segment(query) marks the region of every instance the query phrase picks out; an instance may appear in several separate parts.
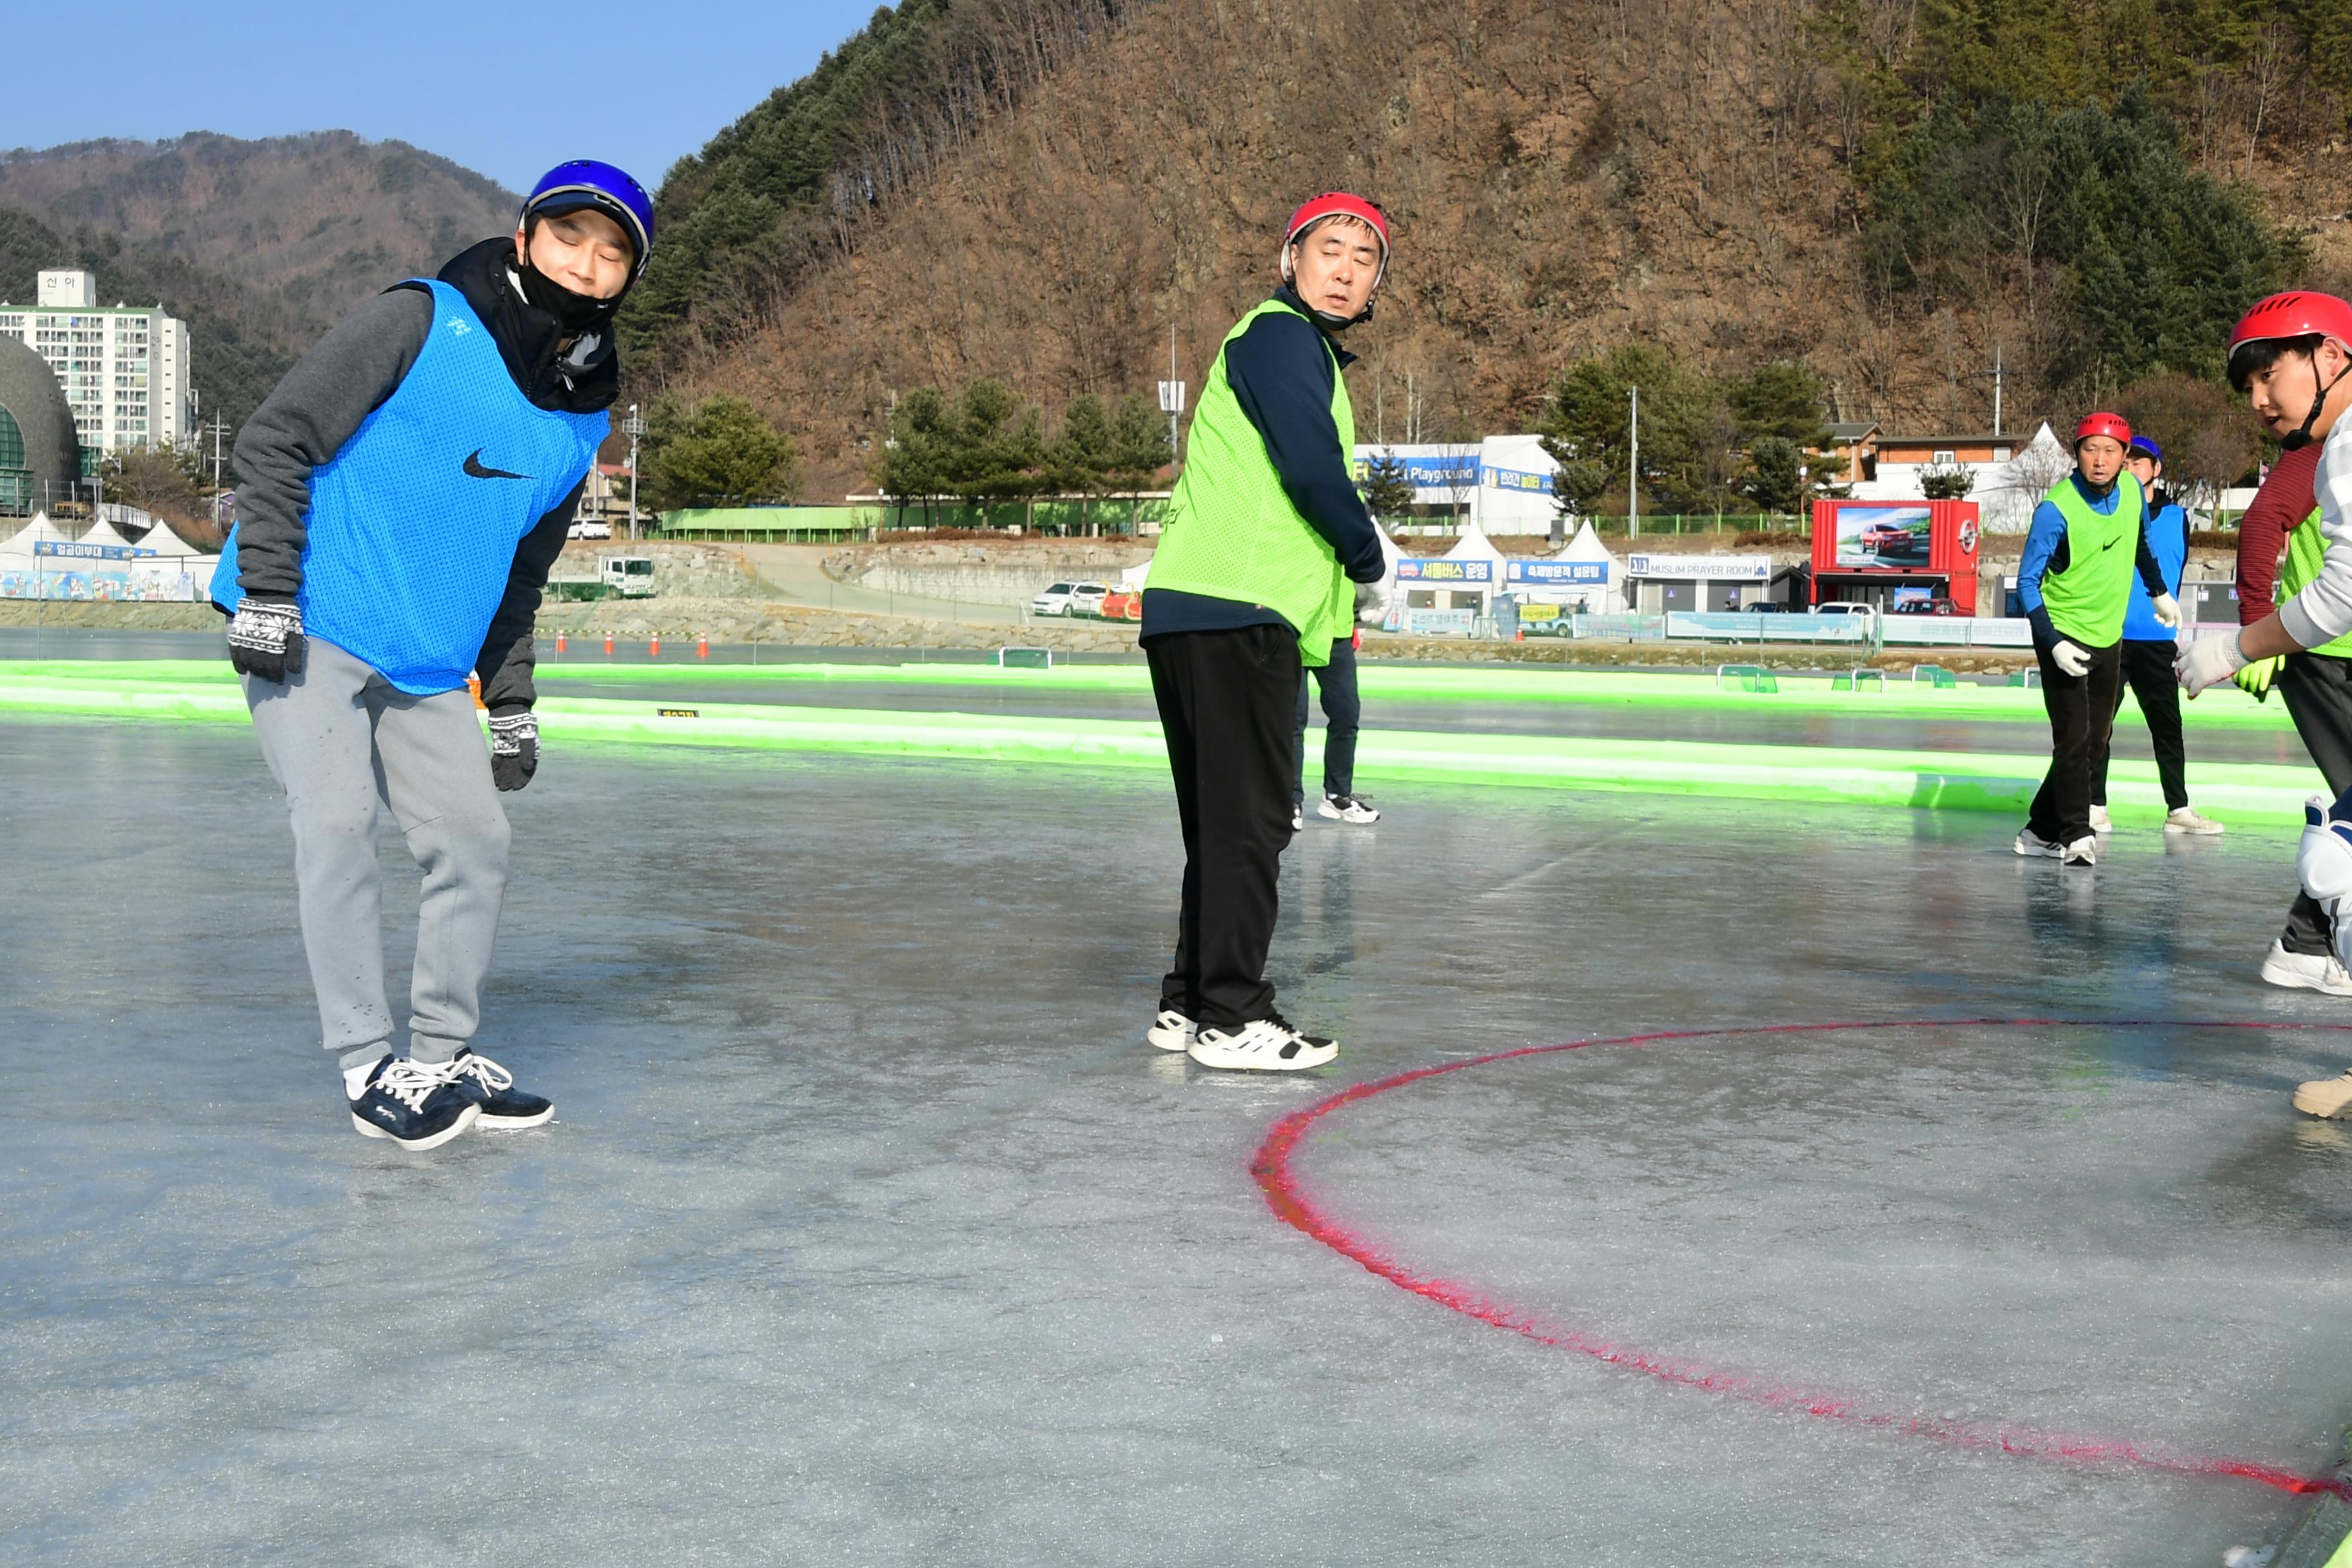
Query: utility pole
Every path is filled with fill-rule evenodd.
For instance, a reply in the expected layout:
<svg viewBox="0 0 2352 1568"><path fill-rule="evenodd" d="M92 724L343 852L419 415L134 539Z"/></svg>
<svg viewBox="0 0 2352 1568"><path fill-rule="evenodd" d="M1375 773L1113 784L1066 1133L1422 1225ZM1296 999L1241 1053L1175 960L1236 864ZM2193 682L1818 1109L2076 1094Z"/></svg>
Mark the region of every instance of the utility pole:
<svg viewBox="0 0 2352 1568"><path fill-rule="evenodd" d="M1629 424L1630 437L1628 516L1629 538L1639 536L1638 489L1638 386L1633 386L1631 392Z"/></svg>
<svg viewBox="0 0 2352 1568"><path fill-rule="evenodd" d="M646 429L646 422L639 416L639 405L631 404L627 416L622 423L623 431L629 437L628 471L630 487L628 528L630 541L635 542L638 536L637 478L639 441Z"/></svg>
<svg viewBox="0 0 2352 1568"><path fill-rule="evenodd" d="M1159 384L1159 400L1160 410L1168 415L1170 423L1170 446L1171 465L1179 460L1180 420L1186 405L1187 387L1177 376L1176 327L1171 321L1170 331L1169 377Z"/></svg>
<svg viewBox="0 0 2352 1568"><path fill-rule="evenodd" d="M2002 419L2003 371L2001 344L1996 343L1996 362L1993 373L1994 387L1993 418L1992 432L1996 437L2001 435Z"/></svg>

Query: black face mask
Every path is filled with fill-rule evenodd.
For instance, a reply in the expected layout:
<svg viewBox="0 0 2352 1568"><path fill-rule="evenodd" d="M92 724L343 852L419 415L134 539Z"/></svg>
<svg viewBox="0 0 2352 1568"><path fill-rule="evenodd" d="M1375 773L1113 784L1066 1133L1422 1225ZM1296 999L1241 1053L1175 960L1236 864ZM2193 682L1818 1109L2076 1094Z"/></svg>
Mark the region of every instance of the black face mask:
<svg viewBox="0 0 2352 1568"><path fill-rule="evenodd" d="M620 298L598 299L571 291L538 270L526 257L519 260L514 268L524 296L530 304L552 316L567 333L602 331L616 311Z"/></svg>
<svg viewBox="0 0 2352 1568"><path fill-rule="evenodd" d="M618 365L609 321L616 301L583 300L601 313L585 326L565 321L553 309L531 297L529 280L539 276L518 262L511 236L482 241L445 265L438 279L458 289L491 334L518 387L539 408L589 414L611 405L618 393ZM541 278L540 282L555 304L583 299Z"/></svg>

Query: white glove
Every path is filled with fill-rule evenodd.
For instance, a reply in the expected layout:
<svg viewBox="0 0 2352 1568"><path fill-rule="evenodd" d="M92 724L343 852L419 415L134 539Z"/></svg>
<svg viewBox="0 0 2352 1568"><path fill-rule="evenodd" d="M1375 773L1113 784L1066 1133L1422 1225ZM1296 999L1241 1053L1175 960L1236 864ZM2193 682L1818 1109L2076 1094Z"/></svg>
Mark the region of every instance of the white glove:
<svg viewBox="0 0 2352 1568"><path fill-rule="evenodd" d="M2180 626L2182 618L2177 600L2170 594L2160 594L2153 597L2151 603L2155 617L2159 624L2168 629L2176 629Z"/></svg>
<svg viewBox="0 0 2352 1568"><path fill-rule="evenodd" d="M2092 658L2088 652L2069 640L2060 638L2052 648L2052 661L2067 676L2079 679L2087 673Z"/></svg>
<svg viewBox="0 0 2352 1568"><path fill-rule="evenodd" d="M2189 645L2176 659L2176 673L2184 689L2193 698L2203 689L2232 677L2249 662L2241 648L2238 632L2228 632L2200 638Z"/></svg>

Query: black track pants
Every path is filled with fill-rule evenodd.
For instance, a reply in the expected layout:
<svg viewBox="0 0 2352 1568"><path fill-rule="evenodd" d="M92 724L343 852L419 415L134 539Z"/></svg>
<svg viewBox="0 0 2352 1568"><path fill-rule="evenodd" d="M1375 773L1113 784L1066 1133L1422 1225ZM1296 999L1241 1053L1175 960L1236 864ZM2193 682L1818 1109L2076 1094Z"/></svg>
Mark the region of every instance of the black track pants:
<svg viewBox="0 0 2352 1568"><path fill-rule="evenodd" d="M2274 689L2284 700L2306 750L2322 773L2331 794L2339 795L2352 785L2352 659L2308 652L2288 655L2274 682ZM2281 940L2288 951L2308 955L2331 952L2331 922L2315 900L2298 891Z"/></svg>
<svg viewBox="0 0 2352 1568"><path fill-rule="evenodd" d="M1323 759L1323 791L1327 795L1340 796L1353 794L1353 769L1360 717L1356 653L1351 637L1333 640L1328 665L1310 669L1328 723ZM1304 741L1309 718L1308 683L1302 678L1295 707L1293 802L1304 805Z"/></svg>
<svg viewBox="0 0 2352 1568"><path fill-rule="evenodd" d="M2185 783L2185 752L2180 705L2181 695L2174 666L2179 647L2174 640L2126 639L2121 645L2121 679L2116 687L2116 710L2119 714L2124 688L2128 685L2147 722L2168 808L2177 810L2189 804ZM2108 748L2103 747L2097 761L2092 799L2096 805L2107 805Z"/></svg>
<svg viewBox="0 0 2352 1568"><path fill-rule="evenodd" d="M2090 665L2085 676L2068 676L2056 666L2049 650L2037 647L2045 704L2053 731L2053 759L2044 781L2032 803L2027 827L2042 838L2063 845L2090 835L2089 812L2095 771L2105 753L2120 687L2120 644L2089 650Z"/></svg>
<svg viewBox="0 0 2352 1568"><path fill-rule="evenodd" d="M1181 1011L1205 1027L1231 1028L1269 1016L1275 998L1263 974L1278 912L1278 858L1288 843L1293 782L1292 724L1302 674L1296 636L1286 626L1256 626L1238 629L1180 633L1153 638L1145 647L1171 763L1186 857L1175 960L1162 984L1161 1005Z"/></svg>

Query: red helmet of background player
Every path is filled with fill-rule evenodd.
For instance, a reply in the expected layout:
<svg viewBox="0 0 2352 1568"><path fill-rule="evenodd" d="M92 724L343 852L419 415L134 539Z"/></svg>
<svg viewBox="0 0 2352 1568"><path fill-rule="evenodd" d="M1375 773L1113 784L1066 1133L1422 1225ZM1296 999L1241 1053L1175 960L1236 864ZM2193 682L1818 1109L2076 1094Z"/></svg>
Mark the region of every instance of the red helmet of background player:
<svg viewBox="0 0 2352 1568"><path fill-rule="evenodd" d="M2095 437L2108 437L2127 448L2132 439L2132 432L2127 421L2113 412L2099 411L2087 415L2078 424L2074 436L2074 443L2078 447L2084 440Z"/></svg>
<svg viewBox="0 0 2352 1568"><path fill-rule="evenodd" d="M1364 222L1378 236L1381 250L1380 268L1373 284L1376 290L1384 277L1390 256L1391 237L1385 215L1376 204L1347 192L1328 192L1314 196L1296 210L1289 222L1278 258L1278 270L1285 283L1293 282L1292 248L1306 229L1324 217L1347 216Z"/></svg>

